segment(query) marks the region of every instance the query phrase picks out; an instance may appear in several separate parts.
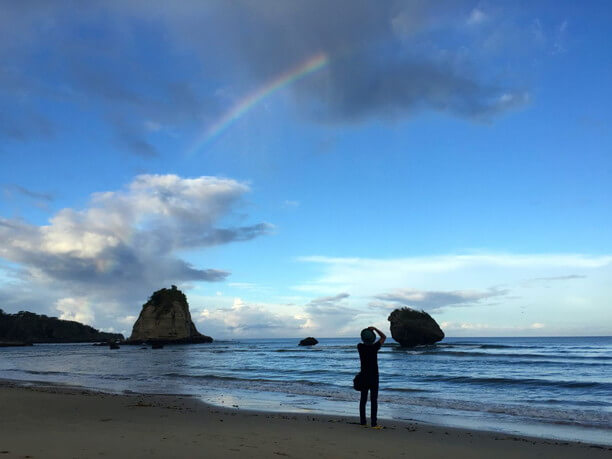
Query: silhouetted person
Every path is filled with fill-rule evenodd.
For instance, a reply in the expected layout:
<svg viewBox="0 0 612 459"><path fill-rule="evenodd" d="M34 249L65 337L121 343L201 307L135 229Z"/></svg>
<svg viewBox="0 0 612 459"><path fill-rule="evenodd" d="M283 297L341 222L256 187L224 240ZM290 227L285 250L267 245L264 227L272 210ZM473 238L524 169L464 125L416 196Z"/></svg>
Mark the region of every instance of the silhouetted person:
<svg viewBox="0 0 612 459"><path fill-rule="evenodd" d="M361 394L359 407L360 411L360 421L361 425L366 425L366 417L365 410L368 397L368 390L370 393L371 415L371 423L372 427L377 427L377 419L379 379L377 357L378 352L385 341L386 337L381 331L371 326L361 331L361 338L363 342L357 345L360 358L362 379L364 384ZM380 339L375 342L376 336L374 332L378 333Z"/></svg>

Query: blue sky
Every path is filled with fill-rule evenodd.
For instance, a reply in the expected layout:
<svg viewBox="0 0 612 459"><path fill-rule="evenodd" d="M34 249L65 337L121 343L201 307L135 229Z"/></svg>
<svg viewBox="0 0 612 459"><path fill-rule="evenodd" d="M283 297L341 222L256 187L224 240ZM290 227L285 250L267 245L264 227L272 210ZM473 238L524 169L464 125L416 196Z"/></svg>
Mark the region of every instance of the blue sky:
<svg viewBox="0 0 612 459"><path fill-rule="evenodd" d="M612 52L607 44L612 12L607 2L364 1L157 2L137 0L117 2L1 2L0 14L0 307L9 312L27 309L129 334L140 308L154 290L174 283L186 291L198 329L217 338L313 336L354 336L370 323L388 329L387 315L398 306L428 310L450 336L612 335L612 286L612 142L611 138ZM220 135L198 144L209 128L256 91L261 91L317 55L326 56L325 66L280 85L235 119Z"/></svg>

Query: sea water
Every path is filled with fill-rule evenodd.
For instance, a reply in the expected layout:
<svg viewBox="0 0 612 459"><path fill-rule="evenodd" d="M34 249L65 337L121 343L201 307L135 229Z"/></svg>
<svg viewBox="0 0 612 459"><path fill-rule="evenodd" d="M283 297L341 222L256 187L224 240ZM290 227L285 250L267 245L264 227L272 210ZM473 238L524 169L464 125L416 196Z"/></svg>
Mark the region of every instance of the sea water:
<svg viewBox="0 0 612 459"><path fill-rule="evenodd" d="M560 338L448 338L436 345L405 349L393 343L385 344L379 354L380 383L379 417L388 420L420 421L438 424L612 445L612 337L564 337ZM244 409L337 414L357 416L359 394L352 389L352 380L359 367L356 338L323 339L314 347L299 347L297 339L215 341L211 344L168 346L159 350L137 346L123 346L118 350L84 344L48 344L19 348L0 348L0 378L77 385L105 391L196 395L211 403Z"/></svg>

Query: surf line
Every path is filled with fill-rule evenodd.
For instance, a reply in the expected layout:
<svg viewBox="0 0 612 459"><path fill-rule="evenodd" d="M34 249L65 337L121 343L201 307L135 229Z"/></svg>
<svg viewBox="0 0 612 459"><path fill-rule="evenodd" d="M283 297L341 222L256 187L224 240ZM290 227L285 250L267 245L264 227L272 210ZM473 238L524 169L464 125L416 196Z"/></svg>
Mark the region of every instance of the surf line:
<svg viewBox="0 0 612 459"><path fill-rule="evenodd" d="M325 53L318 53L295 67L281 74L263 86L249 94L238 102L222 116L205 130L204 132L189 150L190 154L195 152L211 141L218 137L234 123L242 117L263 100L277 91L306 76L322 68L328 64L329 60Z"/></svg>

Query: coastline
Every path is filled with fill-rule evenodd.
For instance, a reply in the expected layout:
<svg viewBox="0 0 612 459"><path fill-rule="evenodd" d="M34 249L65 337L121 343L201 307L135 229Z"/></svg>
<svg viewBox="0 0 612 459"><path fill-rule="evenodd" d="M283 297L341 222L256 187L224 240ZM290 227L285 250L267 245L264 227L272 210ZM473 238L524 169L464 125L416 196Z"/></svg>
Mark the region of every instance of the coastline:
<svg viewBox="0 0 612 459"><path fill-rule="evenodd" d="M612 447L565 441L552 440L415 423L385 420L383 431L358 426L357 417L256 411L221 407L204 403L196 397L177 395L115 394L57 385L5 381L0 381L0 453L5 458L39 457L52 458L74 457L85 458L107 455L118 457L195 457L204 454L209 457L313 457L421 457L496 457L501 458L522 457L589 458L609 457Z"/></svg>

